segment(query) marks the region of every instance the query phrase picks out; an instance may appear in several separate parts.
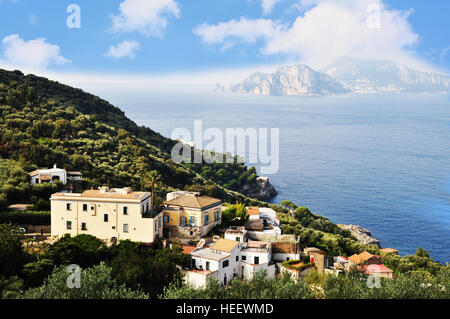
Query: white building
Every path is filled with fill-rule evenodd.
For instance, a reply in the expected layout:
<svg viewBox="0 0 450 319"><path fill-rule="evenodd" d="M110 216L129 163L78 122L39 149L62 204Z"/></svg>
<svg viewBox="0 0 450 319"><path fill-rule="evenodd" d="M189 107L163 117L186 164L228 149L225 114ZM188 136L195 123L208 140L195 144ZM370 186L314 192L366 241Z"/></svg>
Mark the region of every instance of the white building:
<svg viewBox="0 0 450 319"><path fill-rule="evenodd" d="M248 234L249 238L256 239L256 237L263 235L267 235L280 236L281 232L280 222L276 215L276 212L272 209L268 208L250 207L247 210L248 220L246 224L246 229L248 230Z"/></svg>
<svg viewBox="0 0 450 319"><path fill-rule="evenodd" d="M186 283L196 288L203 287L206 285L208 278L214 278L225 285L229 284L234 277L240 278L251 279L256 272L265 270L270 278L275 277L275 265L271 263L271 243L253 242L242 243L237 241L226 239L220 239L210 247L203 247L203 244L190 253L192 257L192 269L187 270L185 279Z"/></svg>
<svg viewBox="0 0 450 319"><path fill-rule="evenodd" d="M52 237L58 238L66 234L73 236L81 234L89 234L106 241L130 240L135 242L152 243L156 237L162 238L163 232L163 226L162 213L152 212L150 208L151 198L151 192L133 192L131 188L111 189L102 186L99 190L88 190L81 193L56 193L51 196L51 231Z"/></svg>
<svg viewBox="0 0 450 319"><path fill-rule="evenodd" d="M224 235L224 238L229 240L233 240L242 243L247 242L247 231L244 226L230 226L226 231Z"/></svg>
<svg viewBox="0 0 450 319"><path fill-rule="evenodd" d="M78 182L82 180L82 176L81 172L77 171L67 171L64 169L58 168L56 164L50 169L42 169L36 170L30 173L29 174L31 179L30 184L34 185L46 182L52 183L54 181L61 181L63 185L69 184L73 182Z"/></svg>

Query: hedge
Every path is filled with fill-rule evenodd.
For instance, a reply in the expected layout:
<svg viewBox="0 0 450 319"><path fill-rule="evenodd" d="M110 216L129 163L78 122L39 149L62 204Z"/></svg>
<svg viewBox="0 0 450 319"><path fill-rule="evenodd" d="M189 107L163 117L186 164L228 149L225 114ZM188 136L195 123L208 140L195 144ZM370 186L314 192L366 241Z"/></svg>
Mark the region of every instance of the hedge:
<svg viewBox="0 0 450 319"><path fill-rule="evenodd" d="M282 263L282 265L286 268L300 272L315 265L314 262L311 262L303 263L299 266L293 266L296 264L302 262L299 260L289 260Z"/></svg>
<svg viewBox="0 0 450 319"><path fill-rule="evenodd" d="M50 225L51 222L50 211L8 211L4 212L0 212L0 223L12 223L22 225Z"/></svg>

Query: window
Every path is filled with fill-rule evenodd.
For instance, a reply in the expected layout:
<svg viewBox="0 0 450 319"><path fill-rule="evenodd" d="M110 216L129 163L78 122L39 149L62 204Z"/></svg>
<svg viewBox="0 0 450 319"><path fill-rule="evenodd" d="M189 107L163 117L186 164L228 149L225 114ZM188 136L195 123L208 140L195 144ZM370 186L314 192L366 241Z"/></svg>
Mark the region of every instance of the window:
<svg viewBox="0 0 450 319"><path fill-rule="evenodd" d="M123 207L123 215L128 215L128 207L124 206L126 207Z"/></svg>
<svg viewBox="0 0 450 319"><path fill-rule="evenodd" d="M123 232L128 233L129 229L129 225L127 224L123 224Z"/></svg>
<svg viewBox="0 0 450 319"><path fill-rule="evenodd" d="M254 257L254 264L257 264L255 265L259 264L259 257Z"/></svg>
<svg viewBox="0 0 450 319"><path fill-rule="evenodd" d="M246 256L243 256L240 258L244 261L246 261Z"/></svg>
<svg viewBox="0 0 450 319"><path fill-rule="evenodd" d="M160 229L161 227L161 218L158 219L158 225Z"/></svg>
<svg viewBox="0 0 450 319"><path fill-rule="evenodd" d="M214 213L215 222L216 221L220 220L219 219L219 209L216 209Z"/></svg>
<svg viewBox="0 0 450 319"><path fill-rule="evenodd" d="M207 215L209 214L205 215L204 220L204 224L207 225L209 221L209 215Z"/></svg>
<svg viewBox="0 0 450 319"><path fill-rule="evenodd" d="M239 260L239 256L236 256L236 262L240 261Z"/></svg>
<svg viewBox="0 0 450 319"><path fill-rule="evenodd" d="M190 216L189 219L189 223L192 225L196 225L196 217L194 216Z"/></svg>
<svg viewBox="0 0 450 319"><path fill-rule="evenodd" d="M39 178L36 178L35 181L36 184L39 184Z"/></svg>
<svg viewBox="0 0 450 319"><path fill-rule="evenodd" d="M85 222L82 222L81 226L81 230L87 230L87 227Z"/></svg>
<svg viewBox="0 0 450 319"><path fill-rule="evenodd" d="M207 261L206 264L206 270L210 270L210 262Z"/></svg>
<svg viewBox="0 0 450 319"><path fill-rule="evenodd" d="M187 224L187 218L183 216L181 216L180 219L180 225L184 225Z"/></svg>
<svg viewBox="0 0 450 319"><path fill-rule="evenodd" d="M108 222L108 214L104 214L104 222Z"/></svg>
<svg viewBox="0 0 450 319"><path fill-rule="evenodd" d="M235 241L240 242L240 237L236 237Z"/></svg>
<svg viewBox="0 0 450 319"><path fill-rule="evenodd" d="M66 203L66 209L67 211L71 211L71 203Z"/></svg>
<svg viewBox="0 0 450 319"><path fill-rule="evenodd" d="M229 260L225 260L224 262L223 260L222 267L225 268L229 266Z"/></svg>
<svg viewBox="0 0 450 319"><path fill-rule="evenodd" d="M88 211L88 205L87 204L83 204L83 210L84 212Z"/></svg>
<svg viewBox="0 0 450 319"><path fill-rule="evenodd" d="M66 228L67 230L71 230L72 228L72 222L70 221L66 221Z"/></svg>
<svg viewBox="0 0 450 319"><path fill-rule="evenodd" d="M169 221L169 216L168 215L164 215L163 218L164 223L168 223Z"/></svg>

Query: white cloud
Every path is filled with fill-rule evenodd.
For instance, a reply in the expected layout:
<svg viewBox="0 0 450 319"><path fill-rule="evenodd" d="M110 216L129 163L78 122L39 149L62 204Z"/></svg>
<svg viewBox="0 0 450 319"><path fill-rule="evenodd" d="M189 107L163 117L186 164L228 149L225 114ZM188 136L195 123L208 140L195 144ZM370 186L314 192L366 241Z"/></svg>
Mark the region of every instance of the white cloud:
<svg viewBox="0 0 450 319"><path fill-rule="evenodd" d="M177 3L173 0L124 0L119 7L120 14L116 16L112 16L112 20L113 24L112 29L113 32L139 32L148 37L153 36L161 37L169 22L169 18L174 17L179 17L180 11Z"/></svg>
<svg viewBox="0 0 450 319"><path fill-rule="evenodd" d="M269 19L249 19L242 17L238 20L231 20L227 22L222 22L215 25L211 25L204 23L193 30L193 33L201 37L203 42L207 44L223 43L225 49L233 45L237 41L243 41L249 43L254 43L260 39L264 39L268 40L281 31L281 26Z"/></svg>
<svg viewBox="0 0 450 319"><path fill-rule="evenodd" d="M281 24L270 19L248 19L242 18L238 21L233 20L212 25L204 24L193 30L195 34L199 35L206 44L220 44L226 49L237 42L254 43L256 39L262 39L263 45L260 49L261 54L270 55L283 54L291 59L295 59L314 66L321 66L343 56L350 56L365 58L389 59L422 69L429 67L419 59L413 50L419 39L417 34L413 31L407 17L412 13L385 8L382 0L353 0L343 1L321 0L304 0L299 3L304 6L311 6L292 23ZM367 22L373 12L368 12L369 5L376 6L380 9L380 28L370 27Z"/></svg>
<svg viewBox="0 0 450 319"><path fill-rule="evenodd" d="M6 37L2 40L3 47L2 64L16 67L17 68L23 68L39 70L48 68L51 65L61 65L70 62L60 54L60 49L58 45L48 43L45 38L38 38L28 41L24 41L18 34L13 34Z"/></svg>
<svg viewBox="0 0 450 319"><path fill-rule="evenodd" d="M118 59L126 57L128 57L132 60L135 56L135 51L139 49L141 47L140 46L139 42L135 41L129 41L125 40L117 45L118 46L110 46L108 52L104 54L106 55L104 56Z"/></svg>
<svg viewBox="0 0 450 319"><path fill-rule="evenodd" d="M282 0L260 0L262 1L261 6L262 4L263 14L265 14L266 15L271 13L273 10L276 4L280 2Z"/></svg>

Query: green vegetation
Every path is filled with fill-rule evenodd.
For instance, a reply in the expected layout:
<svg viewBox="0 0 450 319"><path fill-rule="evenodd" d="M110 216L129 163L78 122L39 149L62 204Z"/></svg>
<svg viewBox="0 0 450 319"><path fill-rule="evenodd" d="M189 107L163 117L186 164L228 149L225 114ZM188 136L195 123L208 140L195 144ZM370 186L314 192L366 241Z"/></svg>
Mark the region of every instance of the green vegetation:
<svg viewBox="0 0 450 319"><path fill-rule="evenodd" d="M4 212L0 212L0 223L10 223L24 225L50 225L50 211L6 211Z"/></svg>
<svg viewBox="0 0 450 319"><path fill-rule="evenodd" d="M435 299L450 298L450 266L447 265L440 270L437 275L426 280L419 278L402 275L394 279L381 278L378 286L365 274L355 270L339 276L329 275L324 276L312 271L302 280L297 280L292 278L286 273L278 279L267 278L264 272L257 273L252 280L248 281L233 280L230 287L223 287L215 280L210 280L205 288L197 290L187 286L178 286L172 283L164 292L160 298L173 299L310 299L314 298L339 299L403 299L412 298Z"/></svg>
<svg viewBox="0 0 450 319"><path fill-rule="evenodd" d="M32 75L25 76L19 71L11 72L0 70L0 162L12 159L18 160L0 163L0 206L22 201L38 204L39 198L47 200L44 196L36 196L30 188L27 173L33 169L47 167L55 163L68 170L81 170L85 179L83 187L107 185L111 187L130 186L137 189L151 190L151 183L145 183L146 172L154 171L159 174L163 186L156 189L156 203L161 202L164 194L169 190L189 187L200 189L207 195L214 195L226 201L241 201L248 202L252 200L232 190L241 190L243 186L254 182L257 176L254 168L249 169L236 158L233 164L177 164L171 160L171 151L176 142L166 138L146 127L138 126L124 115L120 109L95 96L65 85ZM255 183L251 187L259 187Z"/></svg>
<svg viewBox="0 0 450 319"><path fill-rule="evenodd" d="M225 287L219 284L217 280L209 280L205 288L196 290L187 286L179 286L172 284L165 290L161 297L164 299L301 299L314 298L311 292L302 281L293 281L288 274L277 279L267 278L265 271L256 273L251 281L234 279L231 283L230 287Z"/></svg>
<svg viewBox="0 0 450 319"><path fill-rule="evenodd" d="M183 254L181 248L163 249L159 242L155 242L152 247L129 241L123 241L108 247L98 238L88 235L80 235L73 237L66 236L57 241L47 249L37 253L27 253L22 247L23 235L17 227L6 224L0 224L0 295L4 298L139 298L153 298L162 293L165 287L172 283L180 284L182 280L180 267L190 265L190 256ZM79 265L82 269L82 289L67 289L66 282L69 274L64 267L72 264Z"/></svg>
<svg viewBox="0 0 450 319"><path fill-rule="evenodd" d="M300 272L301 272L309 268L314 266L314 263L310 261L307 261L306 262L298 260L288 260L282 263L282 265L286 268ZM308 259L309 260L309 256Z"/></svg>
<svg viewBox="0 0 450 319"><path fill-rule="evenodd" d="M81 270L80 277L80 288L69 288L67 284L68 273L65 267L59 267L55 269L42 286L30 289L25 292L23 297L26 299L147 299L148 295L141 291L126 288L125 285L119 285L112 275L112 269L103 263L94 267Z"/></svg>
<svg viewBox="0 0 450 319"><path fill-rule="evenodd" d="M241 204L233 204L235 205L231 205L227 206L225 210L223 210L222 215L222 223L221 227L227 228L227 227L231 226L235 226L244 225L245 222L247 218L247 215L245 205Z"/></svg>

